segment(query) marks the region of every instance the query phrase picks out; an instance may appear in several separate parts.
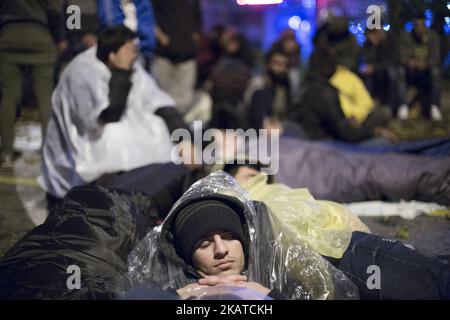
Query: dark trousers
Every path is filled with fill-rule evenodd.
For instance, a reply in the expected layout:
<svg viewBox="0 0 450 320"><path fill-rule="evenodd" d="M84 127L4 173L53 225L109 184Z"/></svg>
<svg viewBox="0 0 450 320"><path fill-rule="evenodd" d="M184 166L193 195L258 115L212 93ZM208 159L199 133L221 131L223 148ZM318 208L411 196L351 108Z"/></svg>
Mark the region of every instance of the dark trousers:
<svg viewBox="0 0 450 320"><path fill-rule="evenodd" d="M381 104L389 106L394 113L399 105L398 92L398 76L395 67L387 67L385 68L376 69L372 75L364 76L364 81L367 88L371 95L379 99Z"/></svg>
<svg viewBox="0 0 450 320"><path fill-rule="evenodd" d="M441 83L439 67L434 67L421 71L409 71L401 68L399 72L399 84L400 104L407 104L406 97L407 86L409 85L417 87L418 91L418 96L421 106L422 115L427 118L430 118L431 105L441 106L440 105Z"/></svg>
<svg viewBox="0 0 450 320"><path fill-rule="evenodd" d="M360 299L364 300L427 299L450 299L450 265L441 260L426 256L413 249L407 247L400 242L374 235L360 232L354 232L349 247L340 260L326 258L353 281L359 289ZM375 268L379 268L379 288L374 280Z"/></svg>

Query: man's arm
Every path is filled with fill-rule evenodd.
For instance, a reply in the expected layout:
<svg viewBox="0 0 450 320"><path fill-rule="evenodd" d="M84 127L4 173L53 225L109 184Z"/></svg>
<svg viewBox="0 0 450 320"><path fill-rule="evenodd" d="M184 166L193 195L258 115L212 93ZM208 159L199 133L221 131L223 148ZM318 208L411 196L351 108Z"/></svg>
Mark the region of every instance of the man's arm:
<svg viewBox="0 0 450 320"><path fill-rule="evenodd" d="M112 70L112 75L109 84L109 97L110 105L104 110L103 110L98 119L100 123L107 124L107 123L118 122L121 118L125 110L128 96L130 90L132 85L130 79L132 71L131 70L117 69L117 68Z"/></svg>
<svg viewBox="0 0 450 320"><path fill-rule="evenodd" d="M430 33L429 40L429 46L428 44L429 50L428 63L428 67L433 68L431 67L439 66L441 63L441 53L440 42L439 38L435 32L431 30L430 29L429 35Z"/></svg>
<svg viewBox="0 0 450 320"><path fill-rule="evenodd" d="M63 11L64 8L63 1L59 0L48 1L47 10L47 16L49 28L50 31L56 44L61 48L65 45L62 44L65 43L65 15Z"/></svg>
<svg viewBox="0 0 450 320"><path fill-rule="evenodd" d="M155 115L160 116L165 122L171 134L177 129L180 129L178 128L189 130L188 126L183 119L182 115L180 114L176 108L172 107L162 107L158 109L157 109L155 113Z"/></svg>
<svg viewBox="0 0 450 320"><path fill-rule="evenodd" d="M323 124L337 137L348 142L356 142L373 137L373 132L374 128L369 128L365 127L357 128L353 127L344 115L341 109L338 95L332 95L325 91L321 98L319 98L320 102L317 103L317 108L323 120Z"/></svg>

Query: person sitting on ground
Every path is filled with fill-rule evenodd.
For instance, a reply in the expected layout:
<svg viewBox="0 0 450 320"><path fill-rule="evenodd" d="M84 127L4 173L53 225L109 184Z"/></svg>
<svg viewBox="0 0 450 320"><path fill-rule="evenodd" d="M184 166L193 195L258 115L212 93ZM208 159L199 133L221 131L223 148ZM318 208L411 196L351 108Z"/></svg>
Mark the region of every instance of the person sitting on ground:
<svg viewBox="0 0 450 320"><path fill-rule="evenodd" d="M98 45L78 55L66 68L53 95L53 111L43 149L43 169L40 181L47 193L51 203L56 202L75 186L93 182L104 175L125 172L154 163L166 163L171 162L172 142L169 134L178 128L187 128L174 106L176 102L158 87L153 79L136 61L137 55L136 34L123 26L116 26L103 30L98 39Z"/></svg>
<svg viewBox="0 0 450 320"><path fill-rule="evenodd" d="M396 141L396 136L389 130L384 127L387 123L389 119L389 115L384 114L383 109L376 109L367 115L367 117L361 125L356 122L346 118L341 105L338 90L330 83L330 79L336 71L337 66L335 56L331 52L324 50L314 52L310 61L310 69L305 81L305 87L304 94L299 104L293 108L291 118L298 122L309 138L319 140L339 140L350 142L360 143L376 137L381 137L389 141Z"/></svg>
<svg viewBox="0 0 450 320"><path fill-rule="evenodd" d="M366 40L363 47L361 56L363 63L360 68L360 73L370 94L383 105L388 105L391 111L396 111L398 104L398 73L397 69L398 59L396 38L393 34L382 29L366 29Z"/></svg>
<svg viewBox="0 0 450 320"><path fill-rule="evenodd" d="M361 125L366 120L370 113L381 113L380 118L384 121L380 121L380 125L387 125L390 117L390 111L383 107L377 107L369 92L366 88L361 78L346 67L338 65L335 72L329 82L339 91L339 99L342 110L347 119L348 119L357 125Z"/></svg>
<svg viewBox="0 0 450 320"><path fill-rule="evenodd" d="M247 117L250 127L256 129L279 129L283 131L296 132L294 129L289 129L295 125L291 123L287 119L291 106L291 90L295 90L295 88L291 88L291 84L288 72L289 70L289 58L282 50L273 49L266 54L266 73L262 76L261 83L257 89L248 88L247 95L251 95ZM256 83L256 78L251 82Z"/></svg>
<svg viewBox="0 0 450 320"><path fill-rule="evenodd" d="M272 45L271 50L277 50L281 51L288 56L289 59L288 74L292 89L290 93L291 95L290 100L291 98L292 103L297 103L300 97L301 73L301 47L296 35L295 29L287 28L282 31L280 36L278 40Z"/></svg>

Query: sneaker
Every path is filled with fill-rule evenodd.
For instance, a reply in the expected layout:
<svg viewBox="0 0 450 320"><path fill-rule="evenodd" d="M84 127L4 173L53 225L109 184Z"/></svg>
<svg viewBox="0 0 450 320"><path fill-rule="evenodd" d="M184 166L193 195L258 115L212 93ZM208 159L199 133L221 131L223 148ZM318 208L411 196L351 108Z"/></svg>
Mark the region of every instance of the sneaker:
<svg viewBox="0 0 450 320"><path fill-rule="evenodd" d="M397 117L401 120L407 120L409 117L409 109L407 105L401 105L398 110Z"/></svg>
<svg viewBox="0 0 450 320"><path fill-rule="evenodd" d="M442 121L443 119L442 113L436 105L432 105L431 108L431 117L433 121Z"/></svg>
<svg viewBox="0 0 450 320"><path fill-rule="evenodd" d="M14 167L14 158L12 154L2 154L1 157L1 162L0 169L7 170L12 170Z"/></svg>

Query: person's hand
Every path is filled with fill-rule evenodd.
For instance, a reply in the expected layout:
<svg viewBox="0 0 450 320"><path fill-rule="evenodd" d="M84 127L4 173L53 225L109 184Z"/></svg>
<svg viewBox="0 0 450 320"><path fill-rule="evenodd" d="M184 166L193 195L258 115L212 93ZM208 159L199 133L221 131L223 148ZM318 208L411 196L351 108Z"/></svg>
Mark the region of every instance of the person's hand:
<svg viewBox="0 0 450 320"><path fill-rule="evenodd" d="M258 283L254 282L248 282L246 276L240 275L234 275L222 276L208 276L199 280L199 284L202 285L213 286L220 285L224 285L247 288L263 294L263 295L267 295L271 290L267 288Z"/></svg>
<svg viewBox="0 0 450 320"><path fill-rule="evenodd" d="M351 126L355 128L360 128L361 126L357 119L353 116L352 116L348 118L348 120Z"/></svg>
<svg viewBox="0 0 450 320"><path fill-rule="evenodd" d="M426 69L426 65L425 62L421 61L417 61L416 64L416 68L421 71L424 71Z"/></svg>
<svg viewBox="0 0 450 320"><path fill-rule="evenodd" d="M64 51L68 49L69 45L69 44L67 40L64 40L62 41L57 44L57 49L60 54L64 52Z"/></svg>
<svg viewBox="0 0 450 320"><path fill-rule="evenodd" d="M177 146L178 148L179 156L184 166L185 166L187 170L191 172L201 167L201 164L196 164L195 161L195 155L197 151L194 144L190 141L183 141Z"/></svg>
<svg viewBox="0 0 450 320"><path fill-rule="evenodd" d="M374 133L376 136L385 138L394 143L398 142L398 137L395 133L388 129L380 127L378 127L374 129Z"/></svg>
<svg viewBox="0 0 450 320"><path fill-rule="evenodd" d="M133 41L128 41L121 47L119 49L116 53L111 52L109 58L110 62L115 68L125 70L131 70L132 67L138 56L138 51L136 45Z"/></svg>
<svg viewBox="0 0 450 320"><path fill-rule="evenodd" d="M197 46L200 44L200 34L197 32L196 32L192 34L192 38L194 42Z"/></svg>
<svg viewBox="0 0 450 320"><path fill-rule="evenodd" d="M154 29L155 35L160 44L164 47L167 47L170 43L170 37L158 26L157 25Z"/></svg>
<svg viewBox="0 0 450 320"><path fill-rule="evenodd" d="M255 291L261 293L266 296L270 293L271 290L258 283L254 282L239 282L235 284L240 287L244 287Z"/></svg>
<svg viewBox="0 0 450 320"><path fill-rule="evenodd" d="M207 276L199 280L199 284L209 286L213 286L221 284L221 285L228 284L234 284L240 282L245 282L247 281L247 277L242 275L229 275L225 276L215 275L213 276Z"/></svg>
<svg viewBox="0 0 450 320"><path fill-rule="evenodd" d="M93 46L97 43L97 38L94 34L90 33L87 33L83 35L82 40L83 45L87 50L87 48L91 48Z"/></svg>
<svg viewBox="0 0 450 320"><path fill-rule="evenodd" d="M363 75L369 75L369 76L373 74L375 70L374 66L372 64L369 64L365 65L362 69L362 71L361 71Z"/></svg>
<svg viewBox="0 0 450 320"><path fill-rule="evenodd" d="M282 135L284 131L284 127L281 121L272 117L265 117L263 121L263 129L269 130L268 131L268 135L271 135L273 130L279 130L279 136L281 136Z"/></svg>
<svg viewBox="0 0 450 320"><path fill-rule="evenodd" d="M421 62L416 59L410 59L408 63L408 65L409 69L413 71L419 69L420 63Z"/></svg>
<svg viewBox="0 0 450 320"><path fill-rule="evenodd" d="M178 295L180 295L181 299L185 300L186 299L197 296L199 291L203 289L204 288L208 287L208 286L197 284L199 283L193 283L195 284L190 284L184 287L177 290Z"/></svg>

